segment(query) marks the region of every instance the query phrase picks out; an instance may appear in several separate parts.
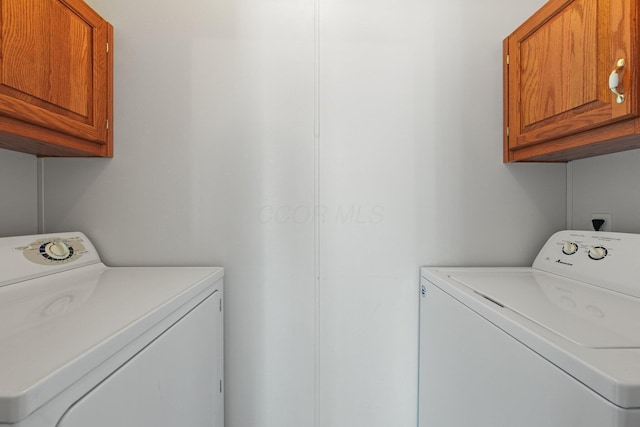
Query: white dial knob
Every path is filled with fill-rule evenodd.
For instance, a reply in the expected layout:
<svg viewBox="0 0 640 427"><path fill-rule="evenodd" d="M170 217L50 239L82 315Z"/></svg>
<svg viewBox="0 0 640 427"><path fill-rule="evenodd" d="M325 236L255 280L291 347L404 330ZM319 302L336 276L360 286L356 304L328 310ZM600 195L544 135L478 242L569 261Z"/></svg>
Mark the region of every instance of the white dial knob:
<svg viewBox="0 0 640 427"><path fill-rule="evenodd" d="M588 254L590 258L596 260L600 260L606 257L607 255L607 249L603 247L597 247L591 246L589 250Z"/></svg>
<svg viewBox="0 0 640 427"><path fill-rule="evenodd" d="M563 247L562 252L567 255L571 255L575 254L578 250L578 246L575 242L565 241L563 245Z"/></svg>
<svg viewBox="0 0 640 427"><path fill-rule="evenodd" d="M46 254L50 257L57 260L62 260L68 258L70 255L70 249L63 241L57 240L46 245L45 250Z"/></svg>

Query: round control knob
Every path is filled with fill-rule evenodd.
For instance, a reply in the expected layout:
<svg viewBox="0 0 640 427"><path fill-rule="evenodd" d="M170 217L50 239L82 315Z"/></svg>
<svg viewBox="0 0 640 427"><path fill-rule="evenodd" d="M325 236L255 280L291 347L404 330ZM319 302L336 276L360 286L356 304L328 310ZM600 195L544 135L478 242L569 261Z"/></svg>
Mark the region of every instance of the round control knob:
<svg viewBox="0 0 640 427"><path fill-rule="evenodd" d="M63 260L69 257L71 253L69 247L63 242L58 240L53 242L48 243L45 247L45 253L53 259L58 260Z"/></svg>
<svg viewBox="0 0 640 427"><path fill-rule="evenodd" d="M563 247L562 252L567 255L571 255L575 254L578 250L578 246L575 242L565 241L563 245Z"/></svg>
<svg viewBox="0 0 640 427"><path fill-rule="evenodd" d="M603 247L597 247L591 246L588 253L589 257L594 260L600 260L606 257L607 255L607 249Z"/></svg>

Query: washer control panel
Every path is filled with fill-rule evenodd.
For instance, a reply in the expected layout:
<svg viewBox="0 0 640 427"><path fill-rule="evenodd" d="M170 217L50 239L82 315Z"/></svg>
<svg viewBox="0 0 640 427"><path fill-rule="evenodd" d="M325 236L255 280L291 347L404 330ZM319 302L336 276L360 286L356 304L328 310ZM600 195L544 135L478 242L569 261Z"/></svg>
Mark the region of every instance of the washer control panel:
<svg viewBox="0 0 640 427"><path fill-rule="evenodd" d="M608 254L608 249L604 246L586 246L580 242L572 241L563 241L562 244L561 251L563 255L586 254L591 260L601 260L605 258ZM584 250L580 252L581 246Z"/></svg>
<svg viewBox="0 0 640 427"><path fill-rule="evenodd" d="M566 241L563 243L562 252L566 255L571 255L575 254L578 250L578 245L574 242Z"/></svg>
<svg viewBox="0 0 640 427"><path fill-rule="evenodd" d="M565 230L554 234L547 242L541 250L533 264L534 268L621 292L631 295L640 297L640 283L637 279L640 275L640 234Z"/></svg>
<svg viewBox="0 0 640 427"><path fill-rule="evenodd" d="M595 260L601 260L605 258L608 254L608 252L606 248L602 246L591 246L588 251L588 255L590 259Z"/></svg>

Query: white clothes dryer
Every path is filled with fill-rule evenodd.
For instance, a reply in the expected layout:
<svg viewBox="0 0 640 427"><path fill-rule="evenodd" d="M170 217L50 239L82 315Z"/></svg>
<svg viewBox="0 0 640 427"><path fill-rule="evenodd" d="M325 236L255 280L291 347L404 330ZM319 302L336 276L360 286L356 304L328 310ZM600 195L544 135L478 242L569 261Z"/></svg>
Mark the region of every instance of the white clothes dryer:
<svg viewBox="0 0 640 427"><path fill-rule="evenodd" d="M425 268L421 269L420 316L419 426L468 427L634 427L640 425L640 235L602 232L564 231L552 235L529 268Z"/></svg>
<svg viewBox="0 0 640 427"><path fill-rule="evenodd" d="M0 427L167 427L172 426L223 427L223 269L215 267L107 267L101 261L94 247L85 235L76 232L4 238L0 239Z"/></svg>

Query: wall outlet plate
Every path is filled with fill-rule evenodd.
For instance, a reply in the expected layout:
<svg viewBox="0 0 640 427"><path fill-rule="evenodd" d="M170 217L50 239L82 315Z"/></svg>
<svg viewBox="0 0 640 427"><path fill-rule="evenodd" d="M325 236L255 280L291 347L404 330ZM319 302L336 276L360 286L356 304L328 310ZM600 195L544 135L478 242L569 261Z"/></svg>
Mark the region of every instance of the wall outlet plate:
<svg viewBox="0 0 640 427"><path fill-rule="evenodd" d="M609 231L607 232L613 231L612 220L612 214L610 213L592 213L591 215L591 219L604 219L605 221L603 225L599 231ZM593 229L592 225L590 229Z"/></svg>

